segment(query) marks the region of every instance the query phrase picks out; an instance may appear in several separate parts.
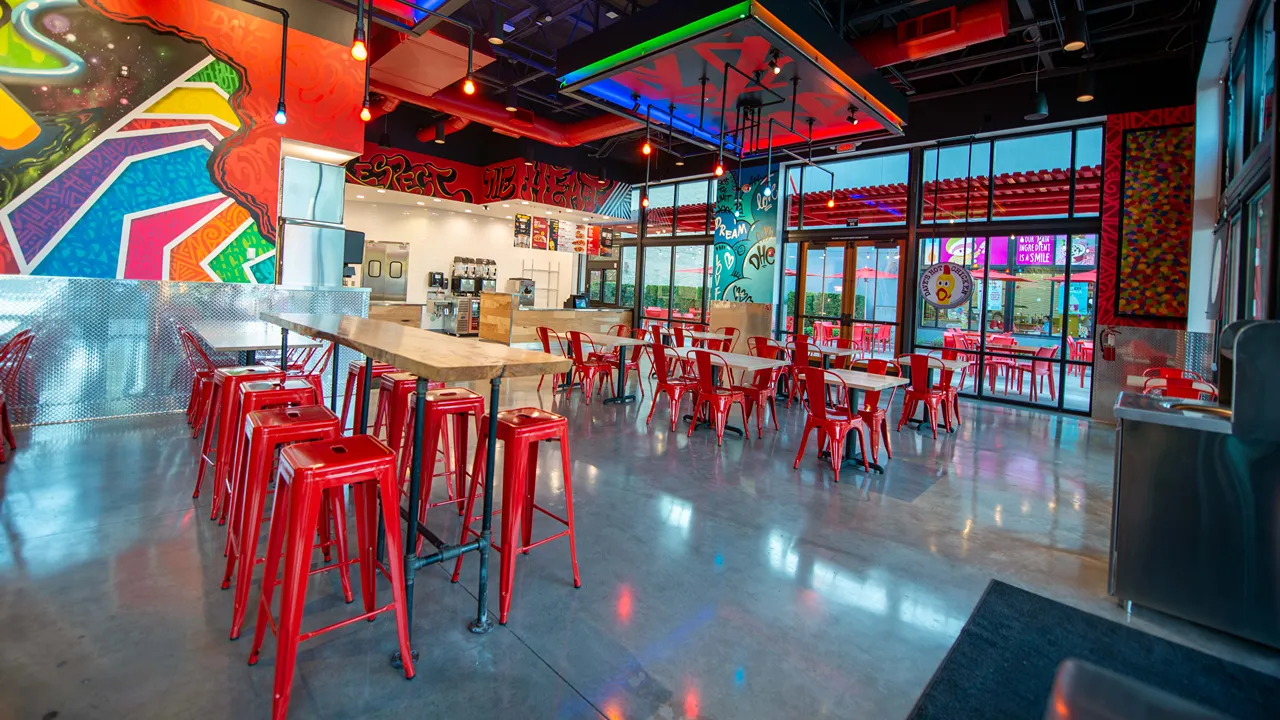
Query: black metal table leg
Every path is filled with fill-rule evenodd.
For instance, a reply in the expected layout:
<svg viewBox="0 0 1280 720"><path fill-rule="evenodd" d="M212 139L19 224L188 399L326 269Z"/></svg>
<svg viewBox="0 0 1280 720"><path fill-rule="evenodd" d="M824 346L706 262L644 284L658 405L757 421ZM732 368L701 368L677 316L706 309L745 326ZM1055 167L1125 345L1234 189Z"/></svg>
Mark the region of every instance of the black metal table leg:
<svg viewBox="0 0 1280 720"><path fill-rule="evenodd" d="M841 468L852 468L860 471L863 467L863 456L853 453L853 444L850 437L846 436L846 440L841 463ZM853 388L851 392L855 395L851 400L850 411L855 412L855 408L861 407L862 397L858 394L866 391ZM873 472L884 473L884 467L867 459L867 468ZM830 450L820 451L819 457L825 459L830 458Z"/></svg>
<svg viewBox="0 0 1280 720"><path fill-rule="evenodd" d="M695 407L695 413L684 415L682 419L688 422L695 422L694 431L706 428L714 428L713 424L709 420L696 422L696 416L700 409L699 407ZM743 429L726 423L724 430L735 433L742 437L746 437L746 433ZM713 384L718 386L720 379L720 365L713 365L712 370ZM696 388L695 390L695 399L696 397Z"/></svg>
<svg viewBox="0 0 1280 720"><path fill-rule="evenodd" d="M288 330L282 327L281 332L281 370L287 374L288 370ZM255 361L256 359L256 354L252 356Z"/></svg>
<svg viewBox="0 0 1280 720"><path fill-rule="evenodd" d="M414 420L409 447L406 451L411 453L408 512L403 540L403 553L406 611L409 640L413 660L417 662L418 652L412 649L412 635L415 577L418 566L416 556L419 533L417 521L419 509L422 467L421 450L424 430L425 400L428 385L426 380L420 377L416 379L415 392ZM379 557L385 553L385 534L379 533ZM402 667L398 651L392 658L392 666Z"/></svg>
<svg viewBox="0 0 1280 720"><path fill-rule="evenodd" d="M637 401L634 395L625 395L626 358L625 353L626 346L614 346L618 356L618 370L619 374L616 386L616 391L614 397L605 399L603 404L628 404Z"/></svg>
<svg viewBox="0 0 1280 720"><path fill-rule="evenodd" d="M249 350L242 353L243 365L248 366L256 365L256 350Z"/></svg>
<svg viewBox="0 0 1280 720"><path fill-rule="evenodd" d="M331 377L330 410L336 414L337 410L337 394L338 382L339 352L340 346L337 342L333 342L332 347L331 370Z"/></svg>
<svg viewBox="0 0 1280 720"><path fill-rule="evenodd" d="M496 446L501 380L500 376L492 379L489 407L488 438L485 451L486 459L481 536L479 546L480 558L477 612L476 618L469 626L470 632L478 634L487 633L494 627L487 613L488 562L492 531L492 513L496 456ZM464 522L470 519L464 517Z"/></svg>

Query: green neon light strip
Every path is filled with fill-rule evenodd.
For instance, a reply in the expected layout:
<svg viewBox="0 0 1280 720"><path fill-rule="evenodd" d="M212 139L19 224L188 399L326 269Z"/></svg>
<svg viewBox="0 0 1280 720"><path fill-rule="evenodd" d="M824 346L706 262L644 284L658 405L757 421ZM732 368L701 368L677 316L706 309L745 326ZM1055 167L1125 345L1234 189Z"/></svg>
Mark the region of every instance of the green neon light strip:
<svg viewBox="0 0 1280 720"><path fill-rule="evenodd" d="M560 79L562 87L594 75L612 66L624 64L642 56L702 33L733 20L747 18L752 0L748 0L621 51L601 60L567 74Z"/></svg>

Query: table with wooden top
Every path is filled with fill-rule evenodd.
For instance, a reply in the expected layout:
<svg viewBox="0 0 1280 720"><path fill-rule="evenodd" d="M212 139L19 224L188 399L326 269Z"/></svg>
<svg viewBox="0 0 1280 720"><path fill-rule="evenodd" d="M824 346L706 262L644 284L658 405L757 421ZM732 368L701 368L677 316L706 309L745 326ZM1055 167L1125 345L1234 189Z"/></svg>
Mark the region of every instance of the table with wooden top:
<svg viewBox="0 0 1280 720"><path fill-rule="evenodd" d="M241 355L242 365L256 365L256 351L271 350L281 346L280 330L264 322L252 321L197 321L188 325L189 329L198 336L215 352L235 352ZM291 334L287 343L296 347L316 347L322 343L296 334Z"/></svg>
<svg viewBox="0 0 1280 720"><path fill-rule="evenodd" d="M839 378L856 397L848 399L851 411L862 408L865 392L880 392L909 384L909 380L903 377L868 373L856 370L838 369L828 369L827 372ZM853 452L853 443L846 442L841 467L850 467L861 469L865 458ZM866 462L868 469L884 474L884 467L867 459ZM834 385L832 379L826 375L828 385ZM863 397L858 397L856 393L863 393ZM819 456L826 457L825 451Z"/></svg>
<svg viewBox="0 0 1280 720"><path fill-rule="evenodd" d="M418 569L456 558L466 552L479 551L479 581L476 619L469 625L473 633L484 633L493 628L487 613L488 558L492 535L493 493L500 389L502 378L564 373L573 367L569 358L470 339L458 338L400 324L337 314L260 314L261 319L281 328L282 350L287 351L288 331L333 343L335 368L339 346L351 348L365 355L363 395L357 431L367 433L374 360L380 361L417 376L414 422L408 451L411 455L408 511L400 510L407 529L403 542L406 607L411 635L415 576ZM482 507L482 530L478 540L460 545L450 545L417 521L424 461L421 452L428 380L451 382L490 380L489 412L484 493ZM419 558L415 552L420 535L438 549L435 553ZM393 666L398 664L398 653L393 658ZM379 557L385 554L380 542ZM429 473L433 463L426 463Z"/></svg>
<svg viewBox="0 0 1280 720"><path fill-rule="evenodd" d="M788 361L780 359L774 359L728 352L708 351L703 350L712 354L713 383L719 384L719 368L724 367L740 370L745 374L763 370L768 370L789 365ZM676 352L690 361L694 361L694 353L701 348L675 348ZM745 437L745 431L741 428L725 424L725 428ZM703 422L695 425L695 430L711 426L710 422ZM685 415L684 419L691 422L694 420L694 415Z"/></svg>
<svg viewBox="0 0 1280 720"><path fill-rule="evenodd" d="M603 347L611 347L616 350L618 358L618 377L616 383L616 391L613 397L604 399L604 404L628 404L636 401L636 396L625 394L626 360L626 348L631 347L648 345L650 343L637 338L608 335L602 335L591 339L593 344Z"/></svg>

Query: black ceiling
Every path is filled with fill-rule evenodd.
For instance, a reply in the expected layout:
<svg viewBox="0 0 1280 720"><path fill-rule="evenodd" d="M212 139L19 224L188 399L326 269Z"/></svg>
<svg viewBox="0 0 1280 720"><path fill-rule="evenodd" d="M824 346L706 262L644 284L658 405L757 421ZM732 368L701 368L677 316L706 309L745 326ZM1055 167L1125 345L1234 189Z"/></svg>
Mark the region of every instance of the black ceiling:
<svg viewBox="0 0 1280 720"><path fill-rule="evenodd" d="M910 99L906 143L1031 125L1024 118L1037 86L1049 95L1051 122L1193 103L1196 72L1214 2L1210 0L1009 0L1009 35L929 59L886 67L881 72ZM553 72L557 50L595 30L638 12L662 12L662 2L607 0L453 0L450 18L476 28L478 40L486 34L497 6L513 29L497 52L499 60L477 73L481 91L498 95L513 85L519 88L522 105L542 116L568 122L596 115L600 111L559 95ZM923 14L962 3L955 0L807 0L808 9L852 40ZM634 146L624 138L613 138L566 152L540 146L541 156L596 171L603 158L621 178L641 179L642 166ZM528 148L475 124L451 137L448 153L481 165L518 154ZM436 120L437 114L402 103L388 121L394 145L441 155L442 146L418 143L412 131ZM1079 6L1087 19L1090 43L1086 51L1069 53L1062 48L1063 21ZM1084 71L1093 72L1097 87L1095 102L1075 102L1077 82ZM685 175L710 169L710 157L678 168L668 161L657 170L659 175ZM376 121L367 136L374 141L384 130ZM885 145L905 142L900 138L878 142ZM345 0L321 0L340 6Z"/></svg>

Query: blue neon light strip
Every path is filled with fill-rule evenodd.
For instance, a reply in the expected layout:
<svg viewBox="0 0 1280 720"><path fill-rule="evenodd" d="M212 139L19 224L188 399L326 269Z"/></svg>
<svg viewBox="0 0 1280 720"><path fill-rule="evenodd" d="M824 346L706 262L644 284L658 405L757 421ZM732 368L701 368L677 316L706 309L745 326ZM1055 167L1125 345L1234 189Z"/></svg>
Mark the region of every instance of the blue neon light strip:
<svg viewBox="0 0 1280 720"><path fill-rule="evenodd" d="M643 121L645 109L652 106L648 116L653 124L670 126L676 131L686 134L714 145L720 142L719 136L716 132L701 128L686 119L670 115L665 108L666 103L641 96L640 101L641 112L634 116ZM619 107L628 108L634 106L636 101L632 96L632 91L613 79L604 79L581 88L582 91ZM736 154L740 149L730 138L725 137L725 150Z"/></svg>

